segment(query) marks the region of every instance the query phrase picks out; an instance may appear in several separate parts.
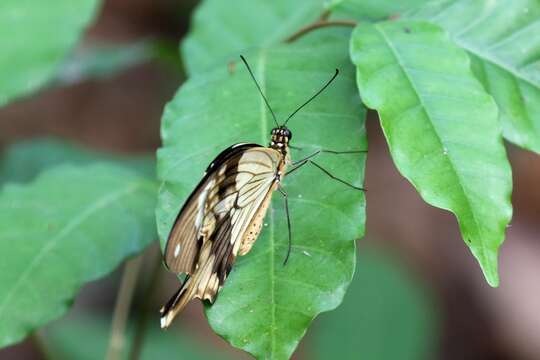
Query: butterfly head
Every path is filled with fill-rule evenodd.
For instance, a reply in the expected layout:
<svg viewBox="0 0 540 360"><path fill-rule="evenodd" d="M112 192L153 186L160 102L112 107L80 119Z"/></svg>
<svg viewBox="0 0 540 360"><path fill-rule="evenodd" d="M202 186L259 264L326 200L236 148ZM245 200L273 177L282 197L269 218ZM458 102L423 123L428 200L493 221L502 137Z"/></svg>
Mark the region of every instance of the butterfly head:
<svg viewBox="0 0 540 360"><path fill-rule="evenodd" d="M292 133L287 127L283 126L279 126L273 129L272 128L270 147L278 150L282 150L286 151L290 140L292 139Z"/></svg>

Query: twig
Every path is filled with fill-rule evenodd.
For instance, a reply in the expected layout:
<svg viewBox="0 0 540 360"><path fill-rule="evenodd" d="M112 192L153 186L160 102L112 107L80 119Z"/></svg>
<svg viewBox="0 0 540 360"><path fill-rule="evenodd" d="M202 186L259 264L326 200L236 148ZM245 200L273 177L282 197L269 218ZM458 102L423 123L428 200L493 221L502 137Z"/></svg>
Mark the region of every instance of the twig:
<svg viewBox="0 0 540 360"><path fill-rule="evenodd" d="M135 327L135 334L129 356L129 360L138 360L140 357L144 342L144 338L148 327L149 309L152 302L151 294L154 294L160 283L162 270L161 266L161 251L159 246L159 242L154 246L147 255L150 260L150 264L151 268L148 276L143 286L144 294L147 294L139 308L137 320Z"/></svg>
<svg viewBox="0 0 540 360"><path fill-rule="evenodd" d="M123 358L122 354L126 338L125 332L129 315L130 308L137 281L139 271L142 261L142 257L139 256L126 262L123 273L120 288L118 292L117 298L114 311L109 344L106 356L106 360L118 360Z"/></svg>
<svg viewBox="0 0 540 360"><path fill-rule="evenodd" d="M301 28L297 31L284 40L288 43L296 41L297 39L310 32L317 29L327 27L334 27L338 26L347 27L355 27L357 24L357 22L353 20L326 20L318 20L312 23Z"/></svg>

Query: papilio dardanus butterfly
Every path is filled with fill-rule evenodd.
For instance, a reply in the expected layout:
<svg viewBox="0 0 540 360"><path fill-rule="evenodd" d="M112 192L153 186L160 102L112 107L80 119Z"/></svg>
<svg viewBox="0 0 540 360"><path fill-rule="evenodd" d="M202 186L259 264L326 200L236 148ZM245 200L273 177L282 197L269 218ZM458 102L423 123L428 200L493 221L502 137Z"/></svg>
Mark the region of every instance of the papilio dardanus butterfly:
<svg viewBox="0 0 540 360"><path fill-rule="evenodd" d="M268 147L250 143L242 143L231 146L220 153L208 167L203 178L188 198L178 214L168 238L164 254L164 262L168 269L177 274L185 273L187 275L181 287L161 310L161 328L167 328L174 318L194 297L213 302L232 268L236 258L248 253L259 235L273 192L278 189L284 196L289 232L289 249L285 261L289 258L291 236L287 195L280 185L280 181L288 174L309 162L313 164L329 176L352 187L356 187L342 180L336 178L323 168L311 160L319 151L295 163L290 162L289 143L293 135L286 125L288 120L324 90L338 75L337 68L333 77L316 93L289 116L281 126L278 122L275 115L244 57L240 56L273 117L276 126L271 132L271 141ZM286 172L287 165L293 165L290 171Z"/></svg>

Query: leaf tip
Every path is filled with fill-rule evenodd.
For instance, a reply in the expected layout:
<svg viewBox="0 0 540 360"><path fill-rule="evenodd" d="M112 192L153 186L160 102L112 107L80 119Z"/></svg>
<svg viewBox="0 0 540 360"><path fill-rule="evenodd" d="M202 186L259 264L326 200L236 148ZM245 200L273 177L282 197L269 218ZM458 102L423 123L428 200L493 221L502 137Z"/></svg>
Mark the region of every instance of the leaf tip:
<svg viewBox="0 0 540 360"><path fill-rule="evenodd" d="M499 276L496 268L492 271L488 270L484 270L484 275L486 280L491 287L496 288L499 286Z"/></svg>
<svg viewBox="0 0 540 360"><path fill-rule="evenodd" d="M496 288L499 286L498 262L497 257L497 251L482 259L478 259L485 278L487 282L491 287Z"/></svg>

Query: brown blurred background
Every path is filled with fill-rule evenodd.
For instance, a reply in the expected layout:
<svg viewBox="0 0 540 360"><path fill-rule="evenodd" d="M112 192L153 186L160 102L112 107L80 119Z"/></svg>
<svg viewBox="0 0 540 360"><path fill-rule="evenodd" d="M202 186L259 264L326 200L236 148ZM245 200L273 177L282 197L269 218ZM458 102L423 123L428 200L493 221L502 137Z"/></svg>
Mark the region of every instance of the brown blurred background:
<svg viewBox="0 0 540 360"><path fill-rule="evenodd" d="M367 166L367 235L359 244L360 250L370 247L381 248L402 258L433 295L440 321L440 332L433 359L504 359L529 360L540 359L540 213L540 156L507 146L514 173L514 217L500 256L501 287L491 289L484 280L478 265L462 241L455 220L451 214L426 205L407 181L399 175L391 160L375 114L370 114L368 121L369 152ZM106 79L92 80L65 87L53 88L0 109L0 145L5 146L22 139L43 136L58 136L93 148L120 153L154 152L160 143L159 135L160 117L164 105L172 96L183 79L181 73L161 64L146 63ZM190 17L195 1L151 0L106 0L96 22L87 33L84 43L101 42L127 43L151 37L167 38L177 43L188 30ZM248 358L245 354L234 350L210 330L202 314L202 306L194 301L179 320L189 324L191 332L201 339L201 344L210 343L235 358ZM113 308L120 275L119 271L105 279L87 286L78 298L76 307ZM40 358L33 345L28 341L0 352L1 359ZM163 275L164 280L151 296L156 308L168 297L177 284L171 276ZM295 358L302 358L302 345Z"/></svg>

